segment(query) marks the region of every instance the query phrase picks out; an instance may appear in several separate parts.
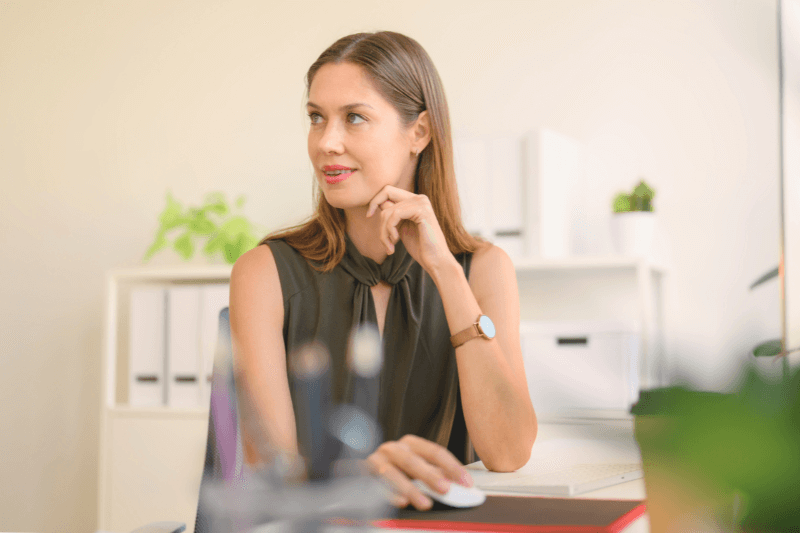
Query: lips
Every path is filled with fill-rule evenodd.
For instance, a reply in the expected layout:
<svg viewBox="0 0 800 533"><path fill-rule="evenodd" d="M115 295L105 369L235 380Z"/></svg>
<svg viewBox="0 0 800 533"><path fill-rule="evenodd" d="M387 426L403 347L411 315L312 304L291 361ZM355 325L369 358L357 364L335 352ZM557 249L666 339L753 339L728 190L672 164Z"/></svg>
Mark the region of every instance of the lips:
<svg viewBox="0 0 800 533"><path fill-rule="evenodd" d="M327 165L323 167L323 173L328 184L336 184L343 181L352 175L357 170L341 165Z"/></svg>

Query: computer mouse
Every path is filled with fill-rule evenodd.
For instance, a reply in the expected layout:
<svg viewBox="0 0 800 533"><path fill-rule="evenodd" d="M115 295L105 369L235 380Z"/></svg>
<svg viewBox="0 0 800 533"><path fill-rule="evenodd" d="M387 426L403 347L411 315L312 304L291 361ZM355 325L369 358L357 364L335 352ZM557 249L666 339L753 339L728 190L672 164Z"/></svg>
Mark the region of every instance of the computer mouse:
<svg viewBox="0 0 800 533"><path fill-rule="evenodd" d="M484 492L476 487L466 487L455 482L451 482L449 490L446 493L442 494L432 489L426 484L419 480L414 480L414 484L425 494L434 500L446 505L453 507L464 508L475 507L485 502L486 496Z"/></svg>

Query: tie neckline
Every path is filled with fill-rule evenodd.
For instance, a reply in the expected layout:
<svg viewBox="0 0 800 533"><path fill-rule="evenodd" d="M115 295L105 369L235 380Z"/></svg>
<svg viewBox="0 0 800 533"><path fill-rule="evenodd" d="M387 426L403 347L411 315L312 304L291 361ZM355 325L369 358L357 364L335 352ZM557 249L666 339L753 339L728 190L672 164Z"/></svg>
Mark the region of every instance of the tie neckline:
<svg viewBox="0 0 800 533"><path fill-rule="evenodd" d="M394 254L389 255L380 265L372 259L362 255L347 234L345 234L346 250L341 263L342 268L362 284L372 287L376 285L381 281L385 281L391 285L395 285L403 279L407 274L413 260L400 239L396 244Z"/></svg>

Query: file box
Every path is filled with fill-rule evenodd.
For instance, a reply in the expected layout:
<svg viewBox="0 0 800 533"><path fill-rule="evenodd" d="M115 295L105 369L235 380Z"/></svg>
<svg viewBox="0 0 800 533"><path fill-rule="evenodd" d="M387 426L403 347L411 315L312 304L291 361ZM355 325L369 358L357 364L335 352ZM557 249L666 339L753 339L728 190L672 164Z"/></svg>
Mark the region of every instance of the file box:
<svg viewBox="0 0 800 533"><path fill-rule="evenodd" d="M539 416L555 416L606 417L610 411L620 415L627 412L632 404L638 400L639 382L639 340L638 325L634 322L611 320L607 321L522 321L520 329L521 343L528 386L534 408Z"/></svg>

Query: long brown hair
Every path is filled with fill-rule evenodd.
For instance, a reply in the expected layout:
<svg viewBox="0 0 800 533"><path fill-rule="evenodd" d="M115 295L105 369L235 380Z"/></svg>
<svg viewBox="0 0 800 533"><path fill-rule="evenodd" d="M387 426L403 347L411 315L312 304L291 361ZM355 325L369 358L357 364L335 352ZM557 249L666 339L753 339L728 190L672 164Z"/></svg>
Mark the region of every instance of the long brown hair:
<svg viewBox="0 0 800 533"><path fill-rule="evenodd" d="M374 33L358 33L341 38L322 53L306 73L306 95L316 74L324 64L348 62L362 67L378 92L396 109L405 125L409 125L416 120L422 111L428 110L432 139L419 156L414 181L414 193L428 196L451 253L474 252L482 243L466 231L462 223L454 169L451 130L448 107L440 78L428 54L415 40L399 33L385 31ZM345 252L345 218L342 210L332 207L326 200L322 191L318 188L315 214L305 223L268 235L259 244L282 238L306 258L322 264L314 267L324 271L330 271L340 262Z"/></svg>

